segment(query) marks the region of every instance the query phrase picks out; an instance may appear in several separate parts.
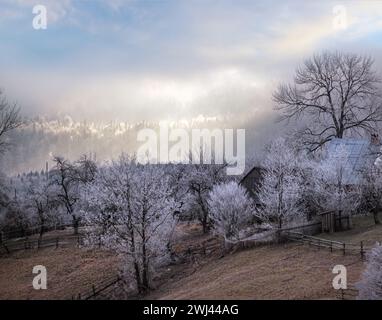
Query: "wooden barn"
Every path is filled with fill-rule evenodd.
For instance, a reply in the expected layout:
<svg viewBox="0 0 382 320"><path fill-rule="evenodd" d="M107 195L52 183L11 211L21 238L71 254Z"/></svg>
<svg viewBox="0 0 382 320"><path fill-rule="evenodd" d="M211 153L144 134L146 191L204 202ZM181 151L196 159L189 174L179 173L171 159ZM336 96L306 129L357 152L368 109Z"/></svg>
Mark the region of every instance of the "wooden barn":
<svg viewBox="0 0 382 320"><path fill-rule="evenodd" d="M262 175L262 171L265 170L258 166L254 166L251 170L248 171L240 181L240 184L246 188L249 194L254 200L257 205L259 203L256 190L261 185Z"/></svg>

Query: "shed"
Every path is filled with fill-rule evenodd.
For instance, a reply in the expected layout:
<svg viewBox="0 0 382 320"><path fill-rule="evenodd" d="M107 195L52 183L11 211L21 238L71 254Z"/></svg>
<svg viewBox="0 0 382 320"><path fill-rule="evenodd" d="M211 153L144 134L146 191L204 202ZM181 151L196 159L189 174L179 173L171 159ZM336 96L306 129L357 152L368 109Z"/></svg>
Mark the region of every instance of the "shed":
<svg viewBox="0 0 382 320"><path fill-rule="evenodd" d="M324 234L324 232L333 233L335 230L335 220L336 216L335 211L327 211L325 212L320 213L317 215L321 218L322 230L321 230Z"/></svg>
<svg viewBox="0 0 382 320"><path fill-rule="evenodd" d="M261 185L263 168L256 166L255 166L247 172L240 181L240 184L246 188L248 192L248 193L253 199L255 203L255 204L259 204L259 202L257 194L257 190L260 185Z"/></svg>

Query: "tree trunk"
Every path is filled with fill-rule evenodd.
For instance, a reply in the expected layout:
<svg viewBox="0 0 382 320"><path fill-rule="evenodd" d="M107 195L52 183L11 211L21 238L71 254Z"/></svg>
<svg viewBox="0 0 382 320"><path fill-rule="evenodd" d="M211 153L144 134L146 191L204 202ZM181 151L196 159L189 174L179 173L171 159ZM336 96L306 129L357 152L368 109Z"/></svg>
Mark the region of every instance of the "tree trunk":
<svg viewBox="0 0 382 320"><path fill-rule="evenodd" d="M134 262L134 267L136 282L138 293L141 294L143 293L143 289L139 267L138 263L135 261ZM133 259L135 260L135 258Z"/></svg>
<svg viewBox="0 0 382 320"><path fill-rule="evenodd" d="M203 201L200 196L200 203L202 211L202 217L201 221L203 229L203 233L205 234L209 232L210 228L209 229L208 218L208 207L207 209L203 202Z"/></svg>
<svg viewBox="0 0 382 320"><path fill-rule="evenodd" d="M40 228L39 235L39 237L41 240L44 232L44 225L41 225Z"/></svg>
<svg viewBox="0 0 382 320"><path fill-rule="evenodd" d="M148 267L147 258L145 257L146 253L144 253L143 262L142 279L142 283L143 293L145 293L150 289L149 276L149 272Z"/></svg>
<svg viewBox="0 0 382 320"><path fill-rule="evenodd" d="M342 210L338 210L339 224L339 230L342 230Z"/></svg>
<svg viewBox="0 0 382 320"><path fill-rule="evenodd" d="M351 229L353 228L353 224L352 215L350 212L348 215L348 228Z"/></svg>
<svg viewBox="0 0 382 320"><path fill-rule="evenodd" d="M209 228L208 224L207 215L203 213L202 222L203 233L205 234L209 232Z"/></svg>
<svg viewBox="0 0 382 320"><path fill-rule="evenodd" d="M73 215L72 218L72 222L74 231L74 235L78 235L79 231L79 226L80 218L77 218L77 217Z"/></svg>
<svg viewBox="0 0 382 320"><path fill-rule="evenodd" d="M377 208L373 210L373 216L375 224L378 225L381 223L379 219L378 213L379 215L379 210Z"/></svg>

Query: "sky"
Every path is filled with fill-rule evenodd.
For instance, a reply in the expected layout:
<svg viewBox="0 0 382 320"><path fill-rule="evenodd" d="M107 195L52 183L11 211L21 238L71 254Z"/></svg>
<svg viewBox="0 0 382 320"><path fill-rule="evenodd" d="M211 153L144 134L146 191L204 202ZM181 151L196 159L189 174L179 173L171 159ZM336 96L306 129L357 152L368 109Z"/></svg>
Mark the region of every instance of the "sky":
<svg viewBox="0 0 382 320"><path fill-rule="evenodd" d="M79 120L103 120L142 121L188 119L199 115L262 118L267 115L272 116L271 93L280 82L290 81L297 66L314 53L326 50L352 52L371 55L376 61L376 70L382 70L382 0L311 1L193 0L0 0L0 86L9 100L17 102L27 117L41 116L52 117L67 115ZM36 4L46 5L47 13L47 29L35 30L32 24L35 15L32 11Z"/></svg>

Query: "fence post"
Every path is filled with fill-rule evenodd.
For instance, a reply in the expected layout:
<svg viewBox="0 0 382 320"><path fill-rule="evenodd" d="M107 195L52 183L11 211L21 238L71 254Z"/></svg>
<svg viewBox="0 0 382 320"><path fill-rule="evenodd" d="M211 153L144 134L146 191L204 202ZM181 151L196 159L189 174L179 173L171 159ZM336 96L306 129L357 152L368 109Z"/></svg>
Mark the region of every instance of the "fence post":
<svg viewBox="0 0 382 320"><path fill-rule="evenodd" d="M79 249L80 246L80 239L78 234L77 239L77 245Z"/></svg>
<svg viewBox="0 0 382 320"><path fill-rule="evenodd" d="M364 254L363 245L363 241L361 241L360 244L360 248L361 260L364 260Z"/></svg>
<svg viewBox="0 0 382 320"><path fill-rule="evenodd" d="M331 240L330 242L330 252L332 252L333 251L332 242Z"/></svg>
<svg viewBox="0 0 382 320"><path fill-rule="evenodd" d="M318 241L318 250L320 250L321 242L320 238Z"/></svg>
<svg viewBox="0 0 382 320"><path fill-rule="evenodd" d="M37 243L37 249L40 249L41 240L42 239L38 238Z"/></svg>
<svg viewBox="0 0 382 320"><path fill-rule="evenodd" d="M344 242L343 244L343 255L345 255L345 248L346 244Z"/></svg>

